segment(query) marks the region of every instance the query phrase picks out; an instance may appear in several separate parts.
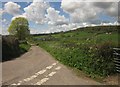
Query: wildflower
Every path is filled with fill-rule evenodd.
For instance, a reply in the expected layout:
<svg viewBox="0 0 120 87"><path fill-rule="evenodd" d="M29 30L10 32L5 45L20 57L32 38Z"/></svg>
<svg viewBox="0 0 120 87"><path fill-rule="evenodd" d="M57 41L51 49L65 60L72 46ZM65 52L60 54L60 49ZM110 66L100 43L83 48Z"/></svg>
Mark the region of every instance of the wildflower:
<svg viewBox="0 0 120 87"><path fill-rule="evenodd" d="M91 50L93 47L90 47Z"/></svg>

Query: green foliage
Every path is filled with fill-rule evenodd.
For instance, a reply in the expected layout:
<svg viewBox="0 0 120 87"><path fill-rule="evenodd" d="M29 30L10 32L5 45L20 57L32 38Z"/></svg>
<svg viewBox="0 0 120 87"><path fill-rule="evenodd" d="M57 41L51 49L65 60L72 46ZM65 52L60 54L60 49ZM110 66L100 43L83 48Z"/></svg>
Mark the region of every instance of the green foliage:
<svg viewBox="0 0 120 87"><path fill-rule="evenodd" d="M21 17L17 18L12 21L8 30L10 34L10 35L14 35L18 37L19 40L24 40L30 33L29 29L29 25L27 19L23 18L24 17Z"/></svg>
<svg viewBox="0 0 120 87"><path fill-rule="evenodd" d="M114 60L113 51L113 47L114 47L112 42L107 42L106 40L106 42L99 44L93 45L95 46L87 47L88 48L89 48L87 57L88 56L89 57L87 61L85 62L89 61L88 62L86 65L86 69L87 67L86 71L90 74L92 74L94 71L94 74L97 74L101 76L107 76L113 73L115 73L115 68L113 60ZM90 69L92 70L89 70Z"/></svg>
<svg viewBox="0 0 120 87"><path fill-rule="evenodd" d="M22 54L29 50L30 46L30 45L25 42L23 43L19 43L18 39L14 36L2 36L2 61L5 61L13 59L20 56Z"/></svg>
<svg viewBox="0 0 120 87"><path fill-rule="evenodd" d="M2 36L2 61L5 61L11 59L20 55L20 51L18 39L14 38L16 37L10 36Z"/></svg>
<svg viewBox="0 0 120 87"><path fill-rule="evenodd" d="M58 60L62 63L71 67L74 67L83 71L87 73L92 77L94 78L97 76L107 76L113 73L115 73L115 67L113 61L113 49L111 48L118 47L118 34L117 32L118 30L116 26L108 26L103 27L94 27L78 29L74 31L65 32L65 33L63 32L59 34L51 34L49 38L51 39L47 39L49 35L37 36L34 37L34 43L40 44L38 45L46 50Z"/></svg>
<svg viewBox="0 0 120 87"><path fill-rule="evenodd" d="M19 46L21 50L22 53L27 52L29 50L30 46L29 44L25 43L21 43Z"/></svg>

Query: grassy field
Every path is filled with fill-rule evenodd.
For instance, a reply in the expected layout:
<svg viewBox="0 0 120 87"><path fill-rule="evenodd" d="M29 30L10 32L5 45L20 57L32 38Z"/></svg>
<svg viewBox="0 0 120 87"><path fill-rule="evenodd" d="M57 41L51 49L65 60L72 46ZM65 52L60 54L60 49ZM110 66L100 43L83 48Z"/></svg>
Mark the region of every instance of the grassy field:
<svg viewBox="0 0 120 87"><path fill-rule="evenodd" d="M113 49L111 48L118 47L118 26L106 26L100 27L100 26L98 27L92 27L84 28L80 28L76 30L67 32L63 32L55 34L41 35L37 35L33 37L34 41L34 43L38 44L39 46L43 48L47 51L58 60L62 63L68 66L76 68L86 73L93 78L95 78L99 76L102 77L107 76L111 74L115 73L115 67L113 61L114 56L113 53Z"/></svg>

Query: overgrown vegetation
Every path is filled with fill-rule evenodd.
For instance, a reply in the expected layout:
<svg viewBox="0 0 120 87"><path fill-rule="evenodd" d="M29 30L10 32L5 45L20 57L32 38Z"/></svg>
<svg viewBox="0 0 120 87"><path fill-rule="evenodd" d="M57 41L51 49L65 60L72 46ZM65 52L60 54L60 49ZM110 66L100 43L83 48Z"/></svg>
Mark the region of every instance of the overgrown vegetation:
<svg viewBox="0 0 120 87"><path fill-rule="evenodd" d="M13 19L8 30L10 35L6 36L2 36L2 61L4 61L12 59L19 56L23 53L27 52L29 50L30 46L27 42L27 41L29 38L30 37L29 24L27 19L23 17L17 17L19 18L15 18L14 21Z"/></svg>
<svg viewBox="0 0 120 87"><path fill-rule="evenodd" d="M21 43L19 46L21 50L21 53L27 52L29 50L30 46L27 42L23 42L25 43Z"/></svg>
<svg viewBox="0 0 120 87"><path fill-rule="evenodd" d="M18 39L17 39L13 36L2 36L2 61L5 61L13 59L16 57L17 57L24 53L28 51L30 47L30 45L25 42L19 43Z"/></svg>
<svg viewBox="0 0 120 87"><path fill-rule="evenodd" d="M118 43L118 31L119 27L117 26L102 26L97 27L94 27L82 28L72 31L67 32L63 32L56 34L52 34L39 36L39 35L34 36L34 43L39 44L39 46L47 50L51 54L58 60L62 63L71 67L74 67L85 72L94 78L98 76L107 76L111 74L115 73L115 67L113 61L113 48L119 46Z"/></svg>

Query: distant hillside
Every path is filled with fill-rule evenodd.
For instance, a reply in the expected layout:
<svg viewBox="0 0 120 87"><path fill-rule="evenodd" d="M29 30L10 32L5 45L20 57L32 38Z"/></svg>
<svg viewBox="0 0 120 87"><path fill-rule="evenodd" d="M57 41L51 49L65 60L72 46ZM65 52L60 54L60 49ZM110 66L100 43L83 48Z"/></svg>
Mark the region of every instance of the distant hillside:
<svg viewBox="0 0 120 87"><path fill-rule="evenodd" d="M65 32L61 32L49 33L52 34L58 34L63 33L76 32L83 30L86 30L92 32L100 31L103 32L113 32L118 31L119 28L120 30L120 24L119 26L115 25L117 26L113 25L115 26L111 25L113 26L109 25L111 26L94 26L88 27L78 28L74 30L70 30ZM50 35L48 34L33 34L33 36L39 36L42 35L40 36L45 35Z"/></svg>

